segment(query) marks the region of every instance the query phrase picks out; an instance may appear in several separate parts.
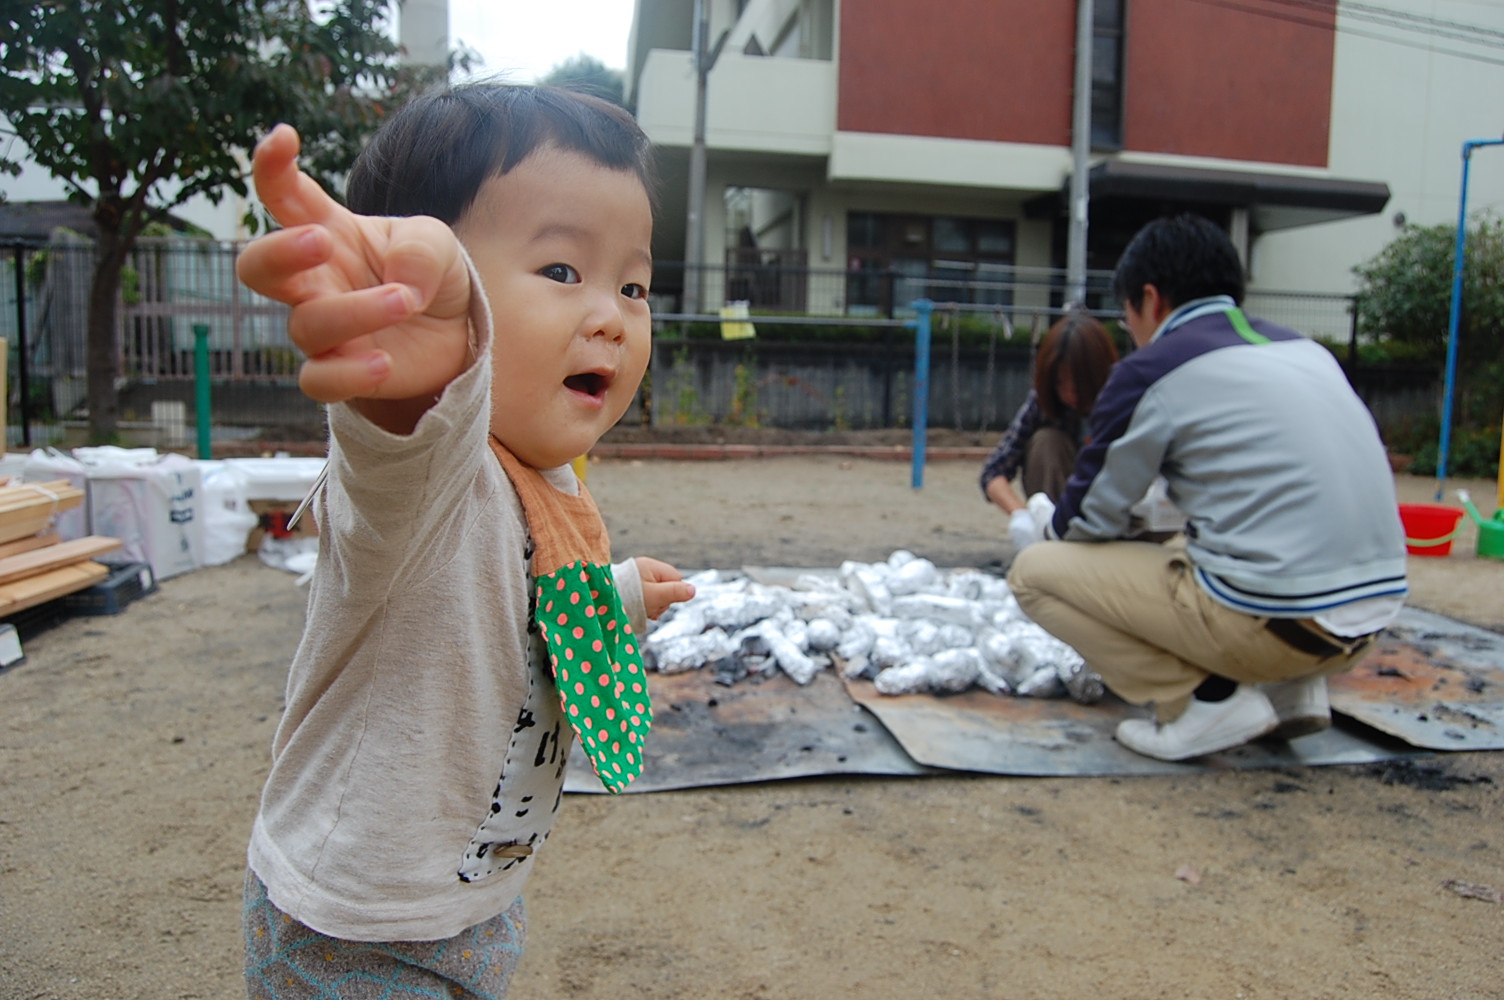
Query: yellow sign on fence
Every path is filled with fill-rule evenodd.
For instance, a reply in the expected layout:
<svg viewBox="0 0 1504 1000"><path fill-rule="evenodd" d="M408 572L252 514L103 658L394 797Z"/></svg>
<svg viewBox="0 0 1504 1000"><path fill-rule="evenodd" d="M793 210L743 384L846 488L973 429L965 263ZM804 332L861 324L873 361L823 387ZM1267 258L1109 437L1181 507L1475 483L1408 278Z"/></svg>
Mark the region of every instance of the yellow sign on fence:
<svg viewBox="0 0 1504 1000"><path fill-rule="evenodd" d="M722 319L721 328L723 340L749 339L755 337L755 328L752 323L746 321L749 315L749 303L745 301L735 301L722 306L720 312Z"/></svg>

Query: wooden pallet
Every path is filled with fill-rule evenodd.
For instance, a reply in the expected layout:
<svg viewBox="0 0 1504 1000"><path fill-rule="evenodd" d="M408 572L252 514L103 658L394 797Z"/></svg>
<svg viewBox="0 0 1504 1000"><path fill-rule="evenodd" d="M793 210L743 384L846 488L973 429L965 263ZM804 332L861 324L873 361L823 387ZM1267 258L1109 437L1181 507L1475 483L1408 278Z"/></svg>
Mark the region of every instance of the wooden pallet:
<svg viewBox="0 0 1504 1000"><path fill-rule="evenodd" d="M103 536L88 536L64 542L56 533L47 531L57 513L81 506L85 493L65 480L31 484L0 484L0 618L95 585L109 576L109 567L94 561L96 557L123 547L119 539Z"/></svg>

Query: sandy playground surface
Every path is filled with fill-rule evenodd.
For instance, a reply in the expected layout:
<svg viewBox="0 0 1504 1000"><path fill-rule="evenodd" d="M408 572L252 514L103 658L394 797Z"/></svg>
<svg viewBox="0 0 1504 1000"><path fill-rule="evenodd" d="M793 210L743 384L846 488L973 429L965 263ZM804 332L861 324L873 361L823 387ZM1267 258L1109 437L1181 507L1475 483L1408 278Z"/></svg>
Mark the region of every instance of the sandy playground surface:
<svg viewBox="0 0 1504 1000"><path fill-rule="evenodd" d="M1003 998L1395 998L1477 1000L1504 996L1504 904L1474 896L1504 889L1504 753L1462 753L1397 763L1126 778L821 778L652 794L570 796L528 891L531 940L512 994L530 1000L649 998L988 1000ZM244 848L304 608L292 576L247 558L173 579L114 618L75 618L26 641L26 661L0 674L0 995L3 1000L241 997L239 920ZM923 490L910 489L908 463L824 456L722 462L594 461L588 479L607 514L618 554L654 553L687 569L751 565L834 566L844 559L875 561L902 547L945 565L994 565L1007 556L1004 520L977 495L974 461L931 463ZM1415 606L1504 632L1504 563L1478 559L1466 528L1449 557L1411 560ZM631 863L601 876L591 858L606 841ZM1435 481L1400 477L1402 499L1430 502ZM1466 484L1487 513L1495 501L1493 482Z"/></svg>

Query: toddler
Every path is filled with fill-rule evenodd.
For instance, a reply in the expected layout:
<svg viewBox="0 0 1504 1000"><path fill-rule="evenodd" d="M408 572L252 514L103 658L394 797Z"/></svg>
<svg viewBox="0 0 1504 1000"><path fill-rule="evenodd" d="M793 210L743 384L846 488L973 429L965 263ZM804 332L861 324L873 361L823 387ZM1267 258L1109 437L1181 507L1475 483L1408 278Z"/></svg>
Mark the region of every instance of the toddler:
<svg viewBox="0 0 1504 1000"><path fill-rule="evenodd" d="M245 920L249 997L504 996L524 941L521 891L561 803L565 762L577 737L605 787L619 792L639 770L651 713L637 644L648 619L694 592L671 565L642 557L612 567L601 516L569 465L623 415L650 357L651 188L648 141L625 110L557 88L478 83L422 97L393 116L361 155L349 179L346 210L297 167L298 134L280 125L254 151L256 192L283 228L250 243L237 264L243 282L290 307L289 334L306 357L299 380L305 394L330 406L328 480L314 502L321 540L304 633L290 669L285 706L249 847Z"/></svg>

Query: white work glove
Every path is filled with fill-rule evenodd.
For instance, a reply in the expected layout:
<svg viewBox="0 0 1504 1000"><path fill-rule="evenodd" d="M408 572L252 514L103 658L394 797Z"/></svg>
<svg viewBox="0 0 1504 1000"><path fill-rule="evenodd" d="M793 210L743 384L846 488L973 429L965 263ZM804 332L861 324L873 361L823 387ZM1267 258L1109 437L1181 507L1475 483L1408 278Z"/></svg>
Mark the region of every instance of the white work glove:
<svg viewBox="0 0 1504 1000"><path fill-rule="evenodd" d="M1026 508L1021 508L1011 513L1009 520L1009 535L1016 549L1021 550L1032 543L1042 540L1043 536L1041 530L1030 513Z"/></svg>
<svg viewBox="0 0 1504 1000"><path fill-rule="evenodd" d="M1044 493L1035 493L1028 498L1026 505L1028 510L1038 527L1038 540L1045 540L1051 537L1048 529L1053 520L1055 512L1055 504Z"/></svg>

